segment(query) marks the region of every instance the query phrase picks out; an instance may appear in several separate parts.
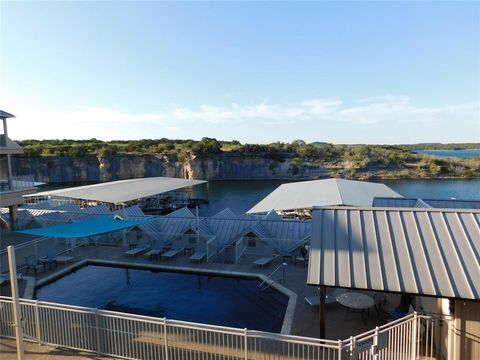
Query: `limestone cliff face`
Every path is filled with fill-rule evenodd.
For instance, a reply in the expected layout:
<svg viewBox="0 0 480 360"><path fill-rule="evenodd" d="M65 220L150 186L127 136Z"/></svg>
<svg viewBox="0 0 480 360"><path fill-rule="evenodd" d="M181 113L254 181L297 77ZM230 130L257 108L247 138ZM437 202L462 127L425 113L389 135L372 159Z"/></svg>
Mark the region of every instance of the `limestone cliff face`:
<svg viewBox="0 0 480 360"><path fill-rule="evenodd" d="M56 183L61 182L108 181L125 179L161 176L195 179L216 180L251 179L267 179L276 178L291 179L295 178L304 179L328 176L327 168L323 166L306 162L297 163L290 157L281 162L256 155L245 155L224 153L203 158L197 157L187 158L182 163L175 159L157 155L142 155L120 154L112 155L102 158L91 156L70 157L66 156L22 156L14 157L12 164L14 173L19 175L26 174L33 174L36 181Z"/></svg>

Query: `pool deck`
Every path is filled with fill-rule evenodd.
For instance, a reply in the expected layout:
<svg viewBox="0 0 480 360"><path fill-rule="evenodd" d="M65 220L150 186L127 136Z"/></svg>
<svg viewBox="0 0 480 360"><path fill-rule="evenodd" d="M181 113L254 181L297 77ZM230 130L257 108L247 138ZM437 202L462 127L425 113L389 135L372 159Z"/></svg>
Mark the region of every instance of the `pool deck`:
<svg viewBox="0 0 480 360"><path fill-rule="evenodd" d="M172 260L151 261L147 256L139 255L134 257L125 255L123 248L106 246L87 246L77 248L67 255L73 256L74 260L66 264L62 264L51 270L44 271L43 267L39 268L36 280L37 285L46 282L49 278L65 271L79 262L83 262L87 259L106 261L119 264L146 265L160 266L173 270L180 268L188 270L244 273L267 276L282 263L281 257L263 268L253 263L260 256L243 256L237 264L230 264L211 262L196 263L192 261L182 253ZM320 337L319 314L318 307L312 307L305 302L305 297L318 296L318 287L306 285L307 267L302 264L289 263L285 268L285 282L279 281L279 283L290 291L297 295L297 300L291 311L293 315L291 325L290 334L318 338ZM372 308L364 321L361 314L350 310L337 303L326 304L326 338L334 340L345 339L372 329L386 323L389 311L396 307L400 300L399 295L388 294L384 310L378 313ZM70 358L87 358L75 352L28 343L27 350L37 359L60 359L64 356ZM1 357L7 359L13 358L14 352L10 358L11 347L16 345L14 341L1 339L0 346ZM3 283L1 291L2 295L8 295L9 289ZM93 359L104 359L90 354L86 356ZM280 270L274 278L279 280L282 270Z"/></svg>

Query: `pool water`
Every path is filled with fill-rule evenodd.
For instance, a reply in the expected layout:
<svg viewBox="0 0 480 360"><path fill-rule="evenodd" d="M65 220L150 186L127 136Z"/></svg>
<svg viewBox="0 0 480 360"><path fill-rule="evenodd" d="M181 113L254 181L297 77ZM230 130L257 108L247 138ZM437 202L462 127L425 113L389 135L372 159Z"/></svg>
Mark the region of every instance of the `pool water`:
<svg viewBox="0 0 480 360"><path fill-rule="evenodd" d="M110 310L171 319L274 332L280 332L288 301L288 297L272 288L262 291L258 288L260 281L251 279L168 272L162 272L92 265L88 265L36 290L36 296L38 300Z"/></svg>

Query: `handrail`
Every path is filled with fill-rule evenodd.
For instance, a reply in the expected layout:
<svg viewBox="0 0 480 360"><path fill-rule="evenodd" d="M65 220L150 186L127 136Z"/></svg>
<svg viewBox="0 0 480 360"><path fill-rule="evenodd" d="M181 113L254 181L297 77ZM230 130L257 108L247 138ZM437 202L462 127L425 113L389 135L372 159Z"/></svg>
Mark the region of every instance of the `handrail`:
<svg viewBox="0 0 480 360"><path fill-rule="evenodd" d="M262 291L265 290L273 284L276 281L272 279L272 276L280 269L284 269L287 264L285 263L283 263L280 265L269 274L266 279L263 280L258 286ZM266 287L262 288L263 285L269 280L272 282L268 283ZM282 277L284 281L284 273Z"/></svg>

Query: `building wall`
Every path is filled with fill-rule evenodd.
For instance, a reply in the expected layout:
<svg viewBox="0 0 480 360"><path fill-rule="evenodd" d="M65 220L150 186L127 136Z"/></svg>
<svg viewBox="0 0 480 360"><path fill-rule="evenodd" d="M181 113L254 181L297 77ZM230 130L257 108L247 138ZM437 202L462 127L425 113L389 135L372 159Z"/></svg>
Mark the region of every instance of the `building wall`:
<svg viewBox="0 0 480 360"><path fill-rule="evenodd" d="M455 301L455 306L454 337L453 359L458 360L476 360L480 359L480 301Z"/></svg>

